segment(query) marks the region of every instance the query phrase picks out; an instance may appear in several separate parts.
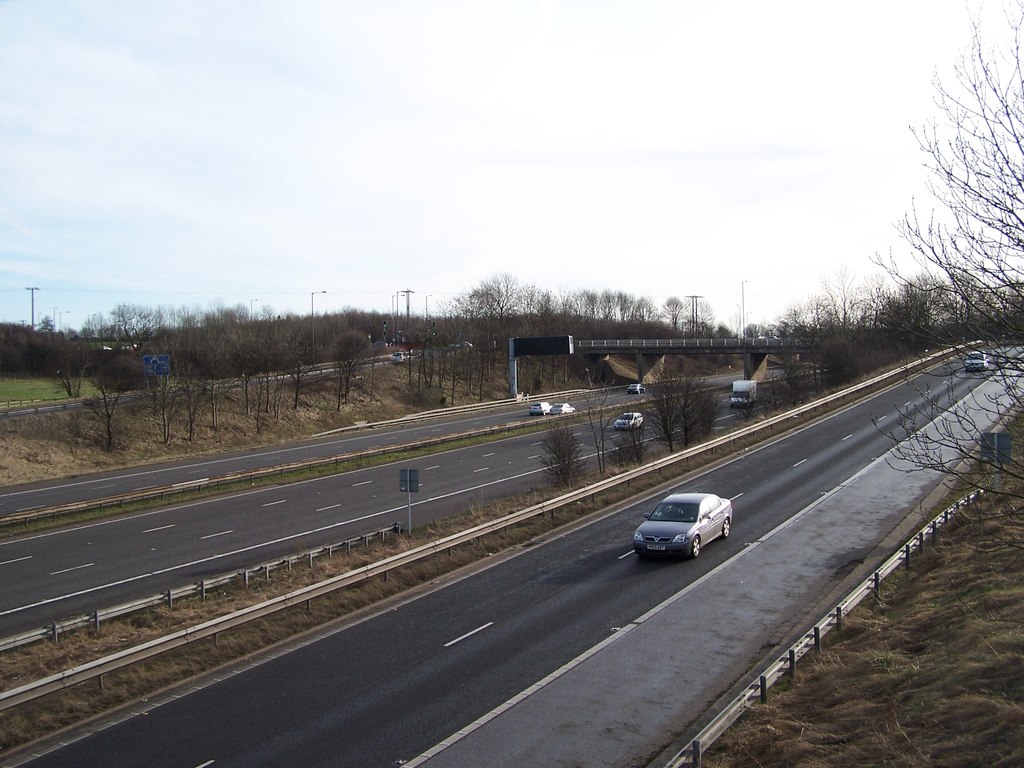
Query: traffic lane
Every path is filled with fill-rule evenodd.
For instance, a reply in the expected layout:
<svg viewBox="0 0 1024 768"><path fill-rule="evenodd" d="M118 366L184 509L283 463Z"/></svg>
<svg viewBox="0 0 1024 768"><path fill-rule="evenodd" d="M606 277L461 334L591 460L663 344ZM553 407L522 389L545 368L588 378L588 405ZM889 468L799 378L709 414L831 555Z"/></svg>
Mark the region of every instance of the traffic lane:
<svg viewBox="0 0 1024 768"><path fill-rule="evenodd" d="M117 550L104 552L91 540L58 548L66 557L57 564L35 554L11 551L10 543L0 548L5 553L0 568L19 577L5 582L17 586L17 604L0 599L4 631L20 631L193 581L338 540L344 519L385 524L407 521L400 500L382 490L395 481L382 475L386 471L394 474L393 468L377 468L315 481L259 492L262 500L256 503L244 496L240 507L235 497L186 505L179 509L192 514L192 528L185 519L144 528L148 540L135 547L127 546L128 535L117 535ZM463 510L469 503L481 504L511 492L507 473L511 473L519 491L528 490L540 481L538 468L516 472L520 466L538 466L541 438L536 434L438 455L450 465L447 472L437 472L441 465L429 465L423 477L430 477L413 509L414 526ZM838 449L833 436L849 431L877 441L880 431L865 421L861 410L848 409L829 418L830 428L805 432L801 442L813 453L815 434L821 450ZM881 411L891 413L919 396L917 387L898 388L878 398L885 401ZM336 486L315 492L316 499L301 496L291 504L297 511L281 506L286 500L281 494L295 495L307 486ZM32 574L46 584L43 592L31 592ZM373 502L370 506L355 504L357 490ZM765 465L771 476L786 470L776 459L777 466ZM580 439L588 440L587 425L575 426ZM330 499L349 498L346 511ZM107 523L86 526L87 538L95 538L93 529ZM380 508L380 496L399 502ZM211 529L209 508L214 508L217 521ZM260 516L260 508L274 508L274 514ZM467 488L463 478L472 477L476 482ZM234 516L225 508L235 502ZM197 519L195 510L204 510Z"/></svg>
<svg viewBox="0 0 1024 768"><path fill-rule="evenodd" d="M288 444L226 453L199 459L189 459L107 472L70 479L47 481L5 487L0 494L0 515L175 484L294 462L308 461L348 452L404 444L447 434L529 420L525 404L516 404L483 413L472 413L351 432Z"/></svg>
<svg viewBox="0 0 1024 768"><path fill-rule="evenodd" d="M399 492L395 467L389 465L165 508L0 542L0 622L1 632L18 632L178 586L354 536L407 519L406 494ZM515 493L523 493L545 483L538 459L538 437L534 435L510 439L504 450L481 445L435 455L423 474L424 484L413 505L415 526Z"/></svg>
<svg viewBox="0 0 1024 768"><path fill-rule="evenodd" d="M798 499L773 486L758 468L760 457L752 454L727 466L744 465L735 474L745 484L731 487L717 476L724 467L678 487L686 490L711 487L738 500L734 537L711 544L697 561L638 561L631 556L633 528L655 497L570 535L555 535L550 543L317 643L176 703L150 711L137 733L105 731L91 747L75 745L69 764L101 754L128 761L142 745L159 747L151 759L177 755L168 765L213 759L220 765L271 765L298 762L313 765L392 765L422 751L557 668L737 552L796 510ZM258 716L237 709L250 701L259 709L259 730L237 728ZM822 478L814 464L793 462L793 473ZM186 754L177 749L183 727L191 733ZM822 493L821 487L803 490L804 497L812 500ZM267 707L268 692L287 707ZM785 486L796 490L804 484L795 478ZM459 648L459 656L440 649ZM344 744L337 752L324 747Z"/></svg>
<svg viewBox="0 0 1024 768"><path fill-rule="evenodd" d="M21 622L12 624L10 617L16 606L4 604L7 631L18 631L159 591L203 578L339 539L339 502L330 503L329 498L350 498L353 488L318 491L315 498L298 499L298 512L279 507L274 515L263 517L250 513L254 503L247 502L233 519L222 513L214 531L206 519L194 521L199 530L192 534L186 524L166 523L145 529L153 546L134 548L139 555L134 572L126 568L124 537L118 535L119 551L102 553L93 541L87 541L71 556L74 547L62 547L60 551L69 555L59 563L6 549L0 569L20 576L7 582L16 585L21 608ZM467 491L475 503L484 503L509 492L507 477L491 464L505 465L507 471L538 462L541 439L533 435L525 456L506 449L523 441L518 438L452 453L458 466L447 473L448 479L472 475L478 482L468 488L451 485L432 489L429 482L423 491L431 493L413 506L415 526L465 508ZM827 451L837 430L853 430L842 441L856 434L878 438L878 428L866 426L862 416L856 424L844 425L849 409L832 417L832 429L815 431ZM399 504L388 506L350 510L346 519L406 522ZM919 388L895 389L876 399L885 401L881 411L890 413L919 397ZM522 490L532 487L540 471L534 469L512 474ZM28 586L32 567L37 579L46 576L46 593L32 595ZM394 478L381 482L370 479L355 481L350 485L382 488ZM217 543L222 548L211 552L202 542L228 536ZM175 546L186 554L170 561L160 548L174 552ZM287 499L277 498L259 502L260 507L274 507ZM62 594L55 586L62 579L72 584ZM314 515L325 512L331 519L310 521L312 508ZM586 426L575 427L582 440L589 439ZM306 527L286 530L280 526L295 521ZM98 605L95 592L109 590ZM113 564L119 566L119 574L103 570ZM185 506L193 510L209 506L203 503ZM483 472L500 475L497 479L487 479ZM427 473L441 466L428 465ZM773 472L781 472L786 468L778 465ZM274 527L260 525L261 519Z"/></svg>
<svg viewBox="0 0 1024 768"><path fill-rule="evenodd" d="M198 765L213 759L219 765L384 766L430 745L432 740L477 711L486 711L517 692L542 669L560 666L612 631L607 615L615 614L612 624L627 620L654 594L649 574L662 572L667 594L679 587L668 563L637 569L634 562L624 562L602 536L595 537L602 549L582 553L571 546L567 563L535 550L524 555L530 561L508 573L506 564L444 590L449 595L432 594L261 666L259 675L244 673L98 734L32 764L43 765L120 764L162 766ZM630 579L639 583L636 588L622 588ZM639 604L631 595L639 592L646 596Z"/></svg>

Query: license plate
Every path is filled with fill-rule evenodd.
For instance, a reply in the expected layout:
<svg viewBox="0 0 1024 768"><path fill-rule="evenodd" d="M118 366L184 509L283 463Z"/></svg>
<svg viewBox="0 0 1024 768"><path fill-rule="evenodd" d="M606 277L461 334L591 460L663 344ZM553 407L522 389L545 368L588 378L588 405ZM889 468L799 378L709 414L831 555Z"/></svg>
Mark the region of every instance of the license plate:
<svg viewBox="0 0 1024 768"><path fill-rule="evenodd" d="M646 548L650 551L665 551L667 546L659 544L648 544Z"/></svg>

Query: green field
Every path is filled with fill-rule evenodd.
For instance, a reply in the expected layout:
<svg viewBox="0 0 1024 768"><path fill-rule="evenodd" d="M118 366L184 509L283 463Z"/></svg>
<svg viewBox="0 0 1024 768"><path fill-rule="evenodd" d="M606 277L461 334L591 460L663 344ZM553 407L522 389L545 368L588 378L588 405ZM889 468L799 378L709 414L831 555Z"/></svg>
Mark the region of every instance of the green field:
<svg viewBox="0 0 1024 768"><path fill-rule="evenodd" d="M44 401L55 401L67 399L66 393L56 380L43 377L0 377L0 407L12 406L21 403ZM87 386L83 384L82 392L83 396L87 394Z"/></svg>

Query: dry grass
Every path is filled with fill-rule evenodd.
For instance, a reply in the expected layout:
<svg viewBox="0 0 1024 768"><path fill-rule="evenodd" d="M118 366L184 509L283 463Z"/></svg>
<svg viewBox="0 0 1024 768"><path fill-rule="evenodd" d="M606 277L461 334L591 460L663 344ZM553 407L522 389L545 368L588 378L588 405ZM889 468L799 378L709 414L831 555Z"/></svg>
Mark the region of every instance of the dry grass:
<svg viewBox="0 0 1024 768"><path fill-rule="evenodd" d="M798 667L796 682L771 696L767 705L752 709L704 756L702 764L714 768L796 766L811 768L827 766L1024 766L1024 551L999 545L989 525L977 521L958 525L948 542L916 562L913 573L902 573L884 587L882 605L859 609L849 617L842 632L829 634L824 652Z"/></svg>
<svg viewBox="0 0 1024 768"><path fill-rule="evenodd" d="M254 417L245 413L243 392L235 390L222 394L216 428L207 410L200 417L194 439L188 441L182 416L178 415L169 445L162 442L159 417L148 404L124 404L116 411L117 445L114 451L105 451L101 426L91 414L83 410L60 414L0 419L0 486L75 476L176 459L283 443L309 437L313 434L362 422L388 419L412 412L439 407L443 393L425 388L417 392L415 378L410 388L405 372L383 364L374 373L373 398L369 397L367 381L350 395L350 404L337 411L329 381L304 391L298 410L292 408L290 396L286 394L277 413L265 415L258 431ZM477 398L461 391L457 393L458 403L477 402ZM502 398L504 393L488 391L487 395Z"/></svg>

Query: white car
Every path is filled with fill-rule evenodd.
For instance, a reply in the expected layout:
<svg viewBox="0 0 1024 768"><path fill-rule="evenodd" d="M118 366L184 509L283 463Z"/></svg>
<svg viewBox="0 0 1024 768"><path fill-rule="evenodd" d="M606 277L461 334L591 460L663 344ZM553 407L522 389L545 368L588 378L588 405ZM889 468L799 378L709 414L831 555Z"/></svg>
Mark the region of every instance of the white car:
<svg viewBox="0 0 1024 768"><path fill-rule="evenodd" d="M627 394L645 394L645 389L643 384L639 383L632 383L627 386Z"/></svg>
<svg viewBox="0 0 1024 768"><path fill-rule="evenodd" d="M551 412L552 407L550 403L545 401L532 403L529 408L529 415L546 415Z"/></svg>
<svg viewBox="0 0 1024 768"><path fill-rule="evenodd" d="M402 363L408 361L409 357L408 353L399 351L397 351L391 354L391 363Z"/></svg>
<svg viewBox="0 0 1024 768"><path fill-rule="evenodd" d="M570 403L557 403L552 405L549 414L570 414L575 412L576 410Z"/></svg>
<svg viewBox="0 0 1024 768"><path fill-rule="evenodd" d="M626 412L619 416L613 423L614 430L631 430L640 428L643 424L643 415L639 412Z"/></svg>
<svg viewBox="0 0 1024 768"><path fill-rule="evenodd" d="M979 351L972 351L966 357L964 365L965 371L970 372L983 372L988 370L992 365L990 358L985 352Z"/></svg>

